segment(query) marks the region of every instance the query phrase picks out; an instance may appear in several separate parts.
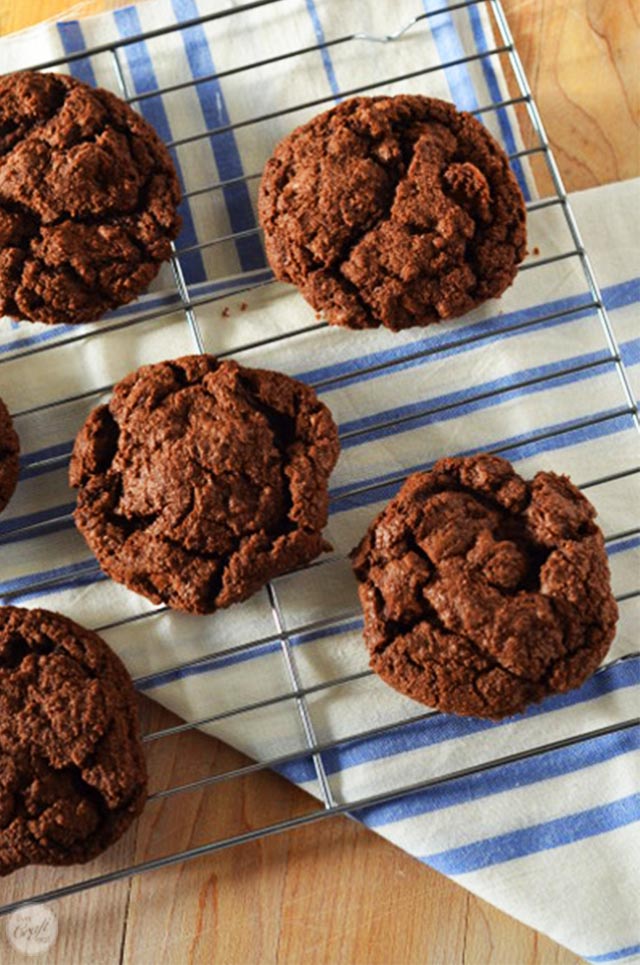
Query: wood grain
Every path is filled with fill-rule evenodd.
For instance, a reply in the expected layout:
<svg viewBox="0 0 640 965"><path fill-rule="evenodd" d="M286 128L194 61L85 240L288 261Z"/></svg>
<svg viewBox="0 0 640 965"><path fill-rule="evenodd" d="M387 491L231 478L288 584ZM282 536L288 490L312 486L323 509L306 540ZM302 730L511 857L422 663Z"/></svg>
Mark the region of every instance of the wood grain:
<svg viewBox="0 0 640 965"><path fill-rule="evenodd" d="M635 176L640 172L640 86L638 82L638 65L640 61L640 3L636 0L523 0L507 0L504 5L550 140L569 190L578 190Z"/></svg>
<svg viewBox="0 0 640 965"><path fill-rule="evenodd" d="M552 965L575 965L580 959L505 915L348 819L336 819L97 889L56 903L60 927L58 942L45 958L47 964L146 965L185 963L216 965L326 965ZM630 0L502 0L568 188L573 190L640 174L638 70L640 5ZM306 812L311 799L275 775L262 773L168 802L151 804L131 834L90 868L96 873ZM237 767L244 761L235 751L202 734L187 734L169 746L151 748L153 779L165 786L185 780L185 761L196 775ZM68 0L0 0L0 32L7 33L69 10ZM72 880L73 870L37 869L21 882L38 891ZM142 702L145 729L166 726L173 718L146 699ZM11 950L0 927L0 961L12 965L26 960ZM105 0L91 0L79 5L86 14L105 8ZM17 887L10 879L2 884L2 900L10 900Z"/></svg>

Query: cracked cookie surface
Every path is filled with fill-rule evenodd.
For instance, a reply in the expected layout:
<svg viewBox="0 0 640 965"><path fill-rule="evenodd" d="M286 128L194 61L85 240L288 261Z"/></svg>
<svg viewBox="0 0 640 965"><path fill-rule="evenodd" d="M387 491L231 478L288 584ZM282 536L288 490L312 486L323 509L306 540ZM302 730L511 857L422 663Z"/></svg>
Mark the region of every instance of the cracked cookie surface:
<svg viewBox="0 0 640 965"><path fill-rule="evenodd" d="M207 613L245 599L274 577L306 563L328 548L320 535L328 516L327 482L339 452L337 430L327 407L320 403L312 389L280 373L247 368L203 354L142 367L116 385L110 403L93 411L76 439L70 466L70 482L79 489L75 521L106 574L157 603L194 613Z"/></svg>
<svg viewBox="0 0 640 965"><path fill-rule="evenodd" d="M520 190L502 148L475 118L442 101L415 94L390 97L357 97L344 102L298 128L280 142L266 166L260 187L259 210L268 258L277 278L295 284L309 303L331 323L359 329L384 325L395 331L461 315L487 299L499 296L512 282L526 249L525 205Z"/></svg>
<svg viewBox="0 0 640 965"><path fill-rule="evenodd" d="M66 75L26 71L0 77L0 314L49 324L87 322L137 297L155 277L162 262L170 257L170 243L180 231L178 180L169 153L151 126L119 98L104 89L90 87Z"/></svg>
<svg viewBox="0 0 640 965"><path fill-rule="evenodd" d="M146 799L146 769L140 741L135 690L124 665L101 638L61 615L45 610L29 610L0 606L0 876L29 864L64 865L89 861L118 839L141 811Z"/></svg>
<svg viewBox="0 0 640 965"><path fill-rule="evenodd" d="M579 687L598 667L613 641L618 612L612 593L603 535L594 521L595 509L567 477L539 471L531 482L521 478L504 458L482 455L439 460L432 471L411 475L398 494L378 516L352 555L365 621L365 638L372 668L393 688L440 711L497 719L516 713L546 696Z"/></svg>
<svg viewBox="0 0 640 965"><path fill-rule="evenodd" d="M19 439L14 429L10 415L1 398L0 400L0 512L5 508L14 492L17 483L19 471Z"/></svg>

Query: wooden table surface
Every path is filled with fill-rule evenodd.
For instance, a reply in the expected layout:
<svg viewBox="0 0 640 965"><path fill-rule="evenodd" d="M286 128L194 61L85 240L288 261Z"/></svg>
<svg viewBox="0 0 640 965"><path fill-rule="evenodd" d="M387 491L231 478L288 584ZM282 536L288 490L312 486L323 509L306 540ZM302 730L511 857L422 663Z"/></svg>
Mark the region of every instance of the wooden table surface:
<svg viewBox="0 0 640 965"><path fill-rule="evenodd" d="M340 965L480 965L485 962L506 965L568 965L581 960L547 938L518 923L348 819L339 818L105 887L54 904L59 918L59 936L51 951L34 961L76 965L207 963L211 965L310 965L315 962ZM568 189L575 190L639 175L638 72L640 4L631 0L502 0ZM180 825L161 828L176 850L193 844L192 827L214 825L220 836L307 811L308 797L273 774L261 773L217 787L215 794L191 795ZM207 769L224 770L244 762L237 753L203 734L188 734L169 753L158 749L151 768L170 782L185 758L202 761ZM0 0L0 33L7 33L69 10L69 0ZM111 862L144 860L162 817L156 814L115 847ZM35 891L63 883L68 872L40 868L32 873ZM144 730L166 725L171 716L147 700L143 708ZM11 949L0 927L0 962L14 964L28 959ZM105 8L107 0L88 0L82 12L94 12ZM11 879L2 885L3 899L10 899Z"/></svg>

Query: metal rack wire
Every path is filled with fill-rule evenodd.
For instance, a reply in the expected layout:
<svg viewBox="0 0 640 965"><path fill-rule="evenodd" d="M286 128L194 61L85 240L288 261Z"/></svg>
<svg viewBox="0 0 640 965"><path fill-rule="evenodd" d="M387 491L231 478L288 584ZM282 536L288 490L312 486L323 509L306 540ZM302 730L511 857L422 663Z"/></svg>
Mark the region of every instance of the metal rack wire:
<svg viewBox="0 0 640 965"><path fill-rule="evenodd" d="M77 892L341 814L350 813L415 792L639 725L640 718L629 718L495 758L353 800L338 800L332 790L323 759L325 753L358 740L393 733L406 725L439 715L427 709L328 742L318 738L308 704L309 697L370 676L369 669L305 685L292 644L293 637L358 617L352 610L286 627L275 584L267 587L274 632L215 652L216 658L252 652L270 643L280 647L289 688L285 692L144 735L147 745L242 714L288 702L295 706L304 737L303 749L157 790L150 799L158 801L302 760L312 760L322 804L308 813L129 866L91 876L1 905L0 914L9 913L29 901L59 899ZM255 68L352 42L391 43L442 10L449 12L484 5L493 15L498 41L494 47L413 72L384 79L384 83L398 82L492 56L503 57L510 66L516 87L513 97L478 107L477 115L515 106L526 114L538 143L513 153L511 159L536 157L543 160L555 193L527 203L530 212L557 206L561 211L572 242L571 249L525 263L521 270L526 273L563 259L578 259L584 281L584 296L578 305L514 323L510 331L586 310L597 314L608 348L607 357L580 367L614 366L621 388L621 404L602 418L630 417L639 431L638 410L604 302L502 8L499 0L461 0L418 15L391 34L380 36L354 32L220 72L177 82L145 94L130 90L120 56L125 46L284 1L260 0L177 24L162 26L143 35L131 36L35 66L47 70L102 53L111 58L114 75L122 96L136 106L148 98L239 73L248 79ZM161 305L130 318L109 320L94 331L102 333L132 327L180 309L197 351L206 351L197 311L203 307L227 298L230 291L192 296L182 263L185 254L258 234L258 228L218 236L194 245L174 248L171 263L176 292ZM322 97L174 140L168 146L175 148L307 108L323 108L333 97ZM322 328L326 323L319 322L285 333L254 340L220 353L235 355ZM186 197L212 194L236 183L256 181L260 171L189 190ZM274 283L262 274L247 272L232 288L234 296ZM581 481L582 489L605 484L640 472L640 465L606 476ZM52 402L53 407L102 395L112 387L108 384ZM63 468L68 458L68 451L44 458L35 468ZM97 628L101 632L149 618L149 612L128 616ZM27 531L47 533L51 520L12 530L0 544ZM55 348L92 337L93 331L80 330L56 339ZM168 668L178 671L205 663L212 655L206 654ZM49 344L33 344L20 353L20 359L50 350ZM344 96L376 90L382 80L341 92ZM595 423L596 417L587 415L574 421L576 430ZM344 375L316 381L316 388L337 384ZM391 368L397 363L389 361L362 369L369 372ZM374 481L335 499L382 486ZM23 417L51 407L49 403L21 411ZM54 519L57 526L70 520L68 508ZM554 434L551 428L530 437L530 442ZM640 587L618 597L622 601L640 595ZM469 333L466 342L482 341L483 333ZM638 531L638 527L609 537L617 540ZM565 367L545 382L577 370ZM402 475L385 480L384 486L402 482ZM402 416L387 424L396 425L415 416ZM628 653L620 660L636 660L640 653ZM135 682L143 689L146 679L143 674ZM439 410L426 404L423 414ZM518 384L523 386L539 380L532 378ZM420 348L410 359L430 350Z"/></svg>

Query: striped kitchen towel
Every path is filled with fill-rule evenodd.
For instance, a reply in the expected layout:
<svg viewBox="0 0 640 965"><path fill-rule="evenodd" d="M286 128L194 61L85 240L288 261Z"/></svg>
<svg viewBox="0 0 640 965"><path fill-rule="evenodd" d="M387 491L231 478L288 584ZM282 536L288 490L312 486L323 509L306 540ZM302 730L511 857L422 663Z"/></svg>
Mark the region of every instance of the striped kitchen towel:
<svg viewBox="0 0 640 965"><path fill-rule="evenodd" d="M561 199L528 165L542 145L528 114L516 115L514 87L484 2L337 0L267 0L242 6L210 0L153 0L94 18L37 28L0 44L3 70L61 59L75 76L127 94L171 146L185 190L178 254L194 317L186 319L170 268L164 269L147 296L98 323L77 327L0 323L0 393L11 409L23 444L22 472L17 494L0 520L0 599L58 609L100 631L126 662L140 690L260 761L278 759L279 771L316 796L348 807L359 819L419 859L594 962L630 961L640 953L640 731L621 725L637 716L640 690L640 551L638 431L629 400L640 391L637 184L625 183L576 196L574 202L602 287L613 328L602 325ZM406 475L446 455L489 449L505 453L525 475L546 468L569 473L596 504L605 534L622 619L607 665L580 689L499 724L429 714L368 674L356 593L346 554ZM285 576L241 606L204 618L168 612L105 579L72 524L67 465L74 433L115 381L140 364L195 351L195 332L209 352L284 371L314 385L339 423L343 451L332 481L328 537L335 551L311 568ZM529 205L530 258L507 294L456 322L397 333L327 330L295 291L271 281L255 216L258 176L276 141L295 125L353 91L429 93L479 114L508 151ZM291 667L283 657L283 638L306 696L306 721L291 696ZM377 804L370 799L432 780L433 784ZM305 753L309 732L322 754ZM469 772L441 784L439 776ZM601 736L572 742L592 730ZM484 768L504 756L512 762Z"/></svg>

